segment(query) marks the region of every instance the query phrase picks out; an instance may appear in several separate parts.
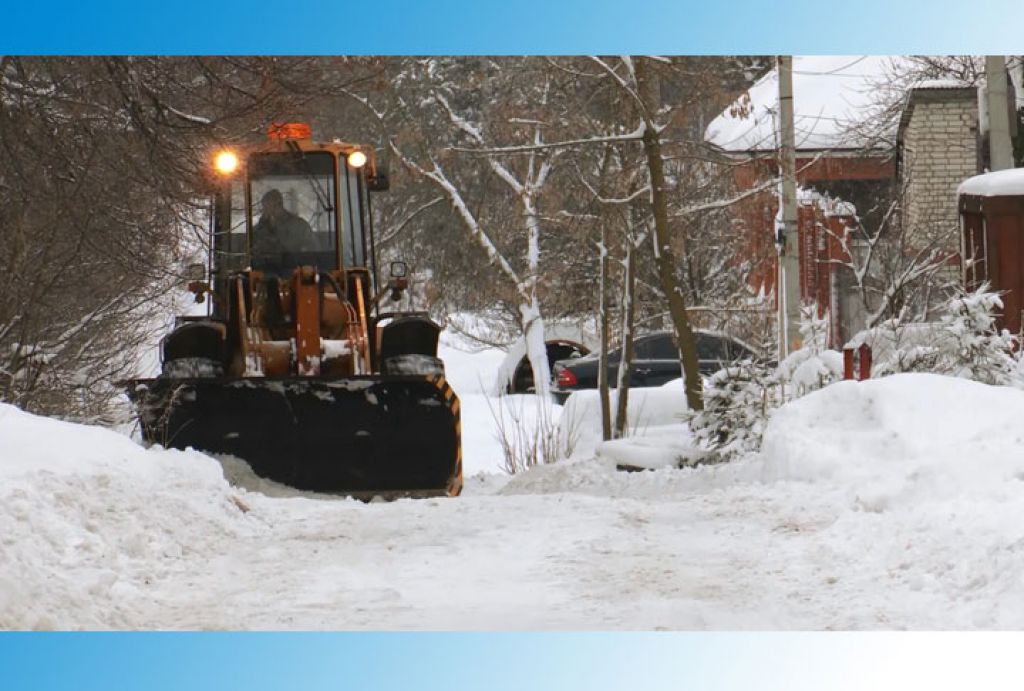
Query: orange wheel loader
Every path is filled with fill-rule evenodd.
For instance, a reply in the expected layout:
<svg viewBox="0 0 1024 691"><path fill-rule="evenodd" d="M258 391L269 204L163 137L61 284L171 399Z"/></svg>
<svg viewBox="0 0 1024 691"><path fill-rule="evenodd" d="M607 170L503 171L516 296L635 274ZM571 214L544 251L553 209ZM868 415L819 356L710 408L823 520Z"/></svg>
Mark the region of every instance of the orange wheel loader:
<svg viewBox="0 0 1024 691"><path fill-rule="evenodd" d="M214 158L210 262L189 286L200 301L209 296L207 317L178 317L175 328L161 341L162 372L156 378L127 381L127 393L137 408L144 437L150 443L234 456L247 462L258 475L296 488L362 497L457 495L462 487L459 400L447 383L437 349L440 327L422 312L382 312L381 305L398 300L407 286L404 263L392 262L388 280L379 282L370 211L370 195L387 188L387 175L377 170L372 149L339 142L315 143L304 124L271 125L266 142L237 151L220 151Z"/></svg>

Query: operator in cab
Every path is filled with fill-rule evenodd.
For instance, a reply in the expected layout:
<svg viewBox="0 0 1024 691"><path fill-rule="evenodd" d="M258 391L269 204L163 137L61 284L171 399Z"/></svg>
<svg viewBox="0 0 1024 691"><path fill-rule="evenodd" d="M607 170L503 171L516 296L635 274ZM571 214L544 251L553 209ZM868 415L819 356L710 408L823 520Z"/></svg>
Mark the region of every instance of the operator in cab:
<svg viewBox="0 0 1024 691"><path fill-rule="evenodd" d="M253 229L253 253L254 265L267 262L275 263L281 260L282 255L298 253L313 252L319 249L317 241L309 224L303 219L285 208L281 192L276 189L269 189L261 199L261 212L260 219Z"/></svg>

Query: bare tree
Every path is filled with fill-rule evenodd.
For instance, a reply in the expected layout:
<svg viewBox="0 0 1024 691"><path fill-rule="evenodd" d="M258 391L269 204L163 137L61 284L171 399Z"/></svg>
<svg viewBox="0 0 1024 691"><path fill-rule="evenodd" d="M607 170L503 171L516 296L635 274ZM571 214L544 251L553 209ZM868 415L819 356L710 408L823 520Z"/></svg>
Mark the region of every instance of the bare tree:
<svg viewBox="0 0 1024 691"><path fill-rule="evenodd" d="M585 314L600 307L602 292L593 290L594 275L603 275L603 287L626 278L617 263L607 264L625 240L597 236L623 223L606 224L612 208L621 205L640 237L659 238L643 247L627 246L636 260L634 304L645 322L653 324L669 303L674 323L686 317L688 299L708 312L745 290L743 249L722 210L735 201L726 182L732 172L703 145L703 122L756 74L727 59L640 59L658 74L642 83L631 59L579 58L462 58L399 58L386 65L387 89L354 91L350 96L378 122L392 152L418 184L415 200L398 201L405 212L395 215L410 232L405 237L431 258L431 274L449 295L458 295L454 308L493 308L513 318L532 342L537 342L539 305L544 304L546 315ZM688 366L690 403L698 405L699 386L695 353ZM536 383L547 379L542 348L531 354ZM607 318L615 308L613 296L605 295L601 311ZM441 231L444 220L463 226L460 235ZM404 220L418 216L429 229L419 232ZM601 165L605 150L615 165ZM677 325L685 343L688 326ZM580 252L580 247L598 247L596 252Z"/></svg>
<svg viewBox="0 0 1024 691"><path fill-rule="evenodd" d="M927 321L936 307L946 301L956 282L956 273L953 269L959 265L959 258L950 250L944 233L911 233L903 222L900 206L905 198L905 183L896 194L876 227L867 227L860 219L842 235L826 230L841 249L840 256L827 262L846 269L864 314L864 327L870 329L887 320L896 318L902 321Z"/></svg>
<svg viewBox="0 0 1024 691"><path fill-rule="evenodd" d="M133 374L140 345L166 308L158 306L181 275L187 238L204 233L204 178L213 148L261 131L268 121L307 102L310 94L291 91L287 84L303 84L320 71L309 59L116 57L40 58L6 56L0 62L0 399L37 412L109 420L117 393L116 380Z"/></svg>

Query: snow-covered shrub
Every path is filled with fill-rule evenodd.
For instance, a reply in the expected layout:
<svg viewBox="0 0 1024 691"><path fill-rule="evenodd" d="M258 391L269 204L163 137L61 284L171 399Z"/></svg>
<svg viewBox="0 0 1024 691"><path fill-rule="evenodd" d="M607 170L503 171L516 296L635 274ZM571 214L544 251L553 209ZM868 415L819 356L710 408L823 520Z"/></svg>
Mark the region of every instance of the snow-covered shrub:
<svg viewBox="0 0 1024 691"><path fill-rule="evenodd" d="M800 331L803 344L774 368L762 363L746 361L728 366L712 375L706 383L704 395L704 410L688 416L696 440L704 447L715 450L722 461L759 450L763 433L772 412L782 403L828 385L842 377L842 355L827 348L827 319L817 317L814 305L802 309Z"/></svg>
<svg viewBox="0 0 1024 691"><path fill-rule="evenodd" d="M1024 389L1024 348L1020 348L1015 354L1013 358L1014 362L1013 369L1010 374L1008 385L1012 386L1019 389Z"/></svg>
<svg viewBox="0 0 1024 691"><path fill-rule="evenodd" d="M997 328L995 320L1003 304L999 296L984 285L975 291L958 293L947 301L939 321L928 323L904 323L897 319L892 319L857 337L849 345L856 347L866 341L873 350L873 378L906 372L926 372L959 377L990 384L1001 385L1024 381L1024 371L1014 354L1014 337L1008 332Z"/></svg>
<svg viewBox="0 0 1024 691"><path fill-rule="evenodd" d="M792 399L821 388L842 378L842 354L827 348L827 319L816 317L817 310L814 305L803 307L801 311L801 347L791 353L779 364L777 376L779 384L783 386L786 397Z"/></svg>
<svg viewBox="0 0 1024 691"><path fill-rule="evenodd" d="M538 396L502 396L485 399L496 424L496 439L500 445L503 457L503 469L510 474L521 472L540 464L553 463L560 459L559 447L559 425L551 405L537 401Z"/></svg>
<svg viewBox="0 0 1024 691"><path fill-rule="evenodd" d="M893 318L858 336L848 346L871 345L873 354L873 378L904 372L928 372L963 378L990 384L1014 385L1024 389L1024 355L1014 355L1015 339L1009 332L997 328L995 319L1003 304L999 296L983 286L972 292L962 292L949 299L939 322L907 324ZM801 325L802 346L782 361L773 374L755 363L743 363L725 368L712 376L705 387L705 410L688 417L695 436L702 446L716 450L723 460L758 449L765 426L775 407L842 379L843 354L826 348L826 320L816 318L814 307L803 309Z"/></svg>
<svg viewBox="0 0 1024 691"><path fill-rule="evenodd" d="M976 291L955 296L947 304L941 320L943 337L939 343L940 349L939 362L943 372L959 377L990 384L1008 384L1016 368L1016 364L1013 356L1014 338L1008 331L998 329L995 322L997 311L1002 309L1003 303L998 294L990 292L986 284Z"/></svg>
<svg viewBox="0 0 1024 691"><path fill-rule="evenodd" d="M873 362L871 375L876 378L889 375L910 372L938 372L938 361L940 349L936 346L942 337L941 325L937 323L905 323L896 317L883 322L866 334L860 335L846 346L856 348L866 341L871 346Z"/></svg>
<svg viewBox="0 0 1024 691"><path fill-rule="evenodd" d="M777 405L776 398L777 380L772 369L766 365L747 360L723 368L712 375L706 383L704 394L704 409L689 416L689 424L699 445L716 451L722 461L758 449L771 410Z"/></svg>

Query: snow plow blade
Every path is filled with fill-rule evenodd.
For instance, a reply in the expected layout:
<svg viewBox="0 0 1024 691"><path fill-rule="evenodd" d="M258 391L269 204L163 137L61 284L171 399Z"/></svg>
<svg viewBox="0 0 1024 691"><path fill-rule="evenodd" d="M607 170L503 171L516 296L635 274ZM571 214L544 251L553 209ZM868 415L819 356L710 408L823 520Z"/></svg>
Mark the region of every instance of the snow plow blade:
<svg viewBox="0 0 1024 691"><path fill-rule="evenodd" d="M245 460L257 475L300 489L364 497L457 495L462 489L459 401L442 376L357 376L330 379L218 378L133 380L128 386L128 394L137 408L146 441L177 449L191 448L214 454L227 454Z"/></svg>

